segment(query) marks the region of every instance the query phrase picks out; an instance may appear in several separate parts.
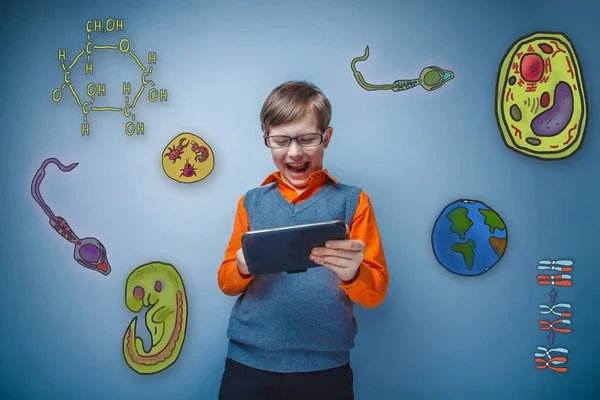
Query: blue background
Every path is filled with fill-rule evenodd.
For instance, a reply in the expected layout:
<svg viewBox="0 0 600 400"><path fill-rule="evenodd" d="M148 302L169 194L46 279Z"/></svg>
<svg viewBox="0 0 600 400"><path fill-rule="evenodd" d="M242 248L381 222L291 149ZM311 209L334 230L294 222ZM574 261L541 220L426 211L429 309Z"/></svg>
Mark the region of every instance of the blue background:
<svg viewBox="0 0 600 400"><path fill-rule="evenodd" d="M158 2L92 1L3 4L0 28L2 108L0 116L1 242L1 399L216 399L226 353L226 327L234 298L221 294L216 277L232 227L236 201L246 190L259 184L275 168L260 136L259 111L270 90L285 80L313 80L333 103L334 140L326 152L325 167L341 181L362 187L371 197L378 219L391 277L387 299L379 308L355 310L360 329L352 355L357 399L587 399L600 392L599 358L600 306L597 243L600 152L599 125L592 110L583 147L574 157L558 162L544 162L519 155L504 147L493 113L497 67L509 46L519 37L538 30L563 31L574 41L583 68L590 110L597 109L599 92L597 27L598 3L579 1L443 1L344 1L269 1ZM168 102L150 103L144 94L135 110L136 120L146 123L144 136L124 134L125 116L113 112L90 115L90 136L80 136L82 114L68 93L56 104L50 94L63 80L57 50L64 47L70 61L86 44L85 20L123 18L124 33L93 33L93 41L114 45L124 35L142 61L153 50L158 56L152 77L158 88L168 88ZM174 366L155 376L139 376L125 364L121 350L122 336L132 316L124 304L124 281L131 270L153 259L175 264L185 280L189 305L189 324L182 354ZM480 199L498 212L507 224L510 240L503 260L485 275L461 278L435 263L430 237L434 220L448 203L462 198ZM556 301L573 303L573 333L556 337L554 345L569 348L568 374L534 369L535 346L547 346L546 332L538 330L538 304L547 303L549 288L536 285L538 259L575 259L573 288L558 288ZM30 181L43 160L50 157L81 164L69 174L50 166L41 191L55 213L68 219L78 236L94 236L106 245L113 272L107 277L80 267L73 259L73 246L51 230L47 218L30 196ZM162 173L160 153L173 137L188 130L206 139L215 153L216 167L208 178L194 185L180 185ZM81 62L71 77L81 97L88 82L106 83L106 104L123 105L122 81L139 84L140 70L130 58L117 52L94 52L94 75L86 76ZM456 72L456 78L437 91L369 92L359 88L350 70L351 59L362 54L368 44L372 56L358 66L369 83L383 83L416 77L423 67L433 64Z"/></svg>

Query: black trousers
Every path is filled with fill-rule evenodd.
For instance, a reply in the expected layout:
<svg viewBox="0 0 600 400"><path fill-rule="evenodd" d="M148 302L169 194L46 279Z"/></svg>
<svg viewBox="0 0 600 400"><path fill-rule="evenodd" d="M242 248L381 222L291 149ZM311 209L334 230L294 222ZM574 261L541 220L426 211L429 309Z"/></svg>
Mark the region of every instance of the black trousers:
<svg viewBox="0 0 600 400"><path fill-rule="evenodd" d="M353 372L349 363L339 367L320 371L296 373L277 373L256 369L227 358L220 388L218 400L354 400L353 385Z"/></svg>

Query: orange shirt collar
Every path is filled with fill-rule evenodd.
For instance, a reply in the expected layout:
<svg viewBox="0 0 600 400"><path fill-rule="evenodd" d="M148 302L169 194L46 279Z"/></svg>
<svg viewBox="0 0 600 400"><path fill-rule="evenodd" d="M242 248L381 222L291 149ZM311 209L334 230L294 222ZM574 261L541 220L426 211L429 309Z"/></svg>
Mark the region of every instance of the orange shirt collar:
<svg viewBox="0 0 600 400"><path fill-rule="evenodd" d="M320 169L311 174L308 186L305 191L298 195L295 189L288 184L282 179L280 171L277 171L271 174L262 182L260 186L263 186L273 182L276 182L283 197L290 202L308 198L318 191L324 184L330 180L338 184L338 180L331 176L326 169Z"/></svg>

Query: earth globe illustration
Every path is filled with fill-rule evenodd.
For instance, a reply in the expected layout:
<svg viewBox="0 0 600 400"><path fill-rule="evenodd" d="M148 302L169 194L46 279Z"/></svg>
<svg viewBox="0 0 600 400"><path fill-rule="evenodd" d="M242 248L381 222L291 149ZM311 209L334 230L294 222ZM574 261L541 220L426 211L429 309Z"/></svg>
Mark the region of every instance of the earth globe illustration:
<svg viewBox="0 0 600 400"><path fill-rule="evenodd" d="M466 276L480 275L488 271L501 260L505 252L508 240L507 229L504 222L498 213L481 201L460 199L446 206L440 214L435 222L432 233L432 245L434 254L438 262L449 271L455 274Z"/></svg>

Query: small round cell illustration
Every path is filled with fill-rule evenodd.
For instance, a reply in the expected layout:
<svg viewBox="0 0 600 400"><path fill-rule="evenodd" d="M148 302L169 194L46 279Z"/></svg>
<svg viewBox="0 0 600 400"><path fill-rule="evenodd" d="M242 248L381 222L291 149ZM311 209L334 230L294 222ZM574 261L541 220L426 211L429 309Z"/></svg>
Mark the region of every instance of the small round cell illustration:
<svg viewBox="0 0 600 400"><path fill-rule="evenodd" d="M170 141L161 154L162 166L164 171L167 176L176 181L182 183L194 183L204 179L213 171L215 163L214 160L214 154L210 146L201 138L191 133L185 132L180 134Z"/></svg>
<svg viewBox="0 0 600 400"><path fill-rule="evenodd" d="M583 142L588 118L587 105L583 76L579 60L573 44L567 36L561 33L536 32L519 39L511 46L501 62L498 73L496 92L496 119L505 145L512 150L526 156L543 160L560 160L571 156L579 150Z"/></svg>

